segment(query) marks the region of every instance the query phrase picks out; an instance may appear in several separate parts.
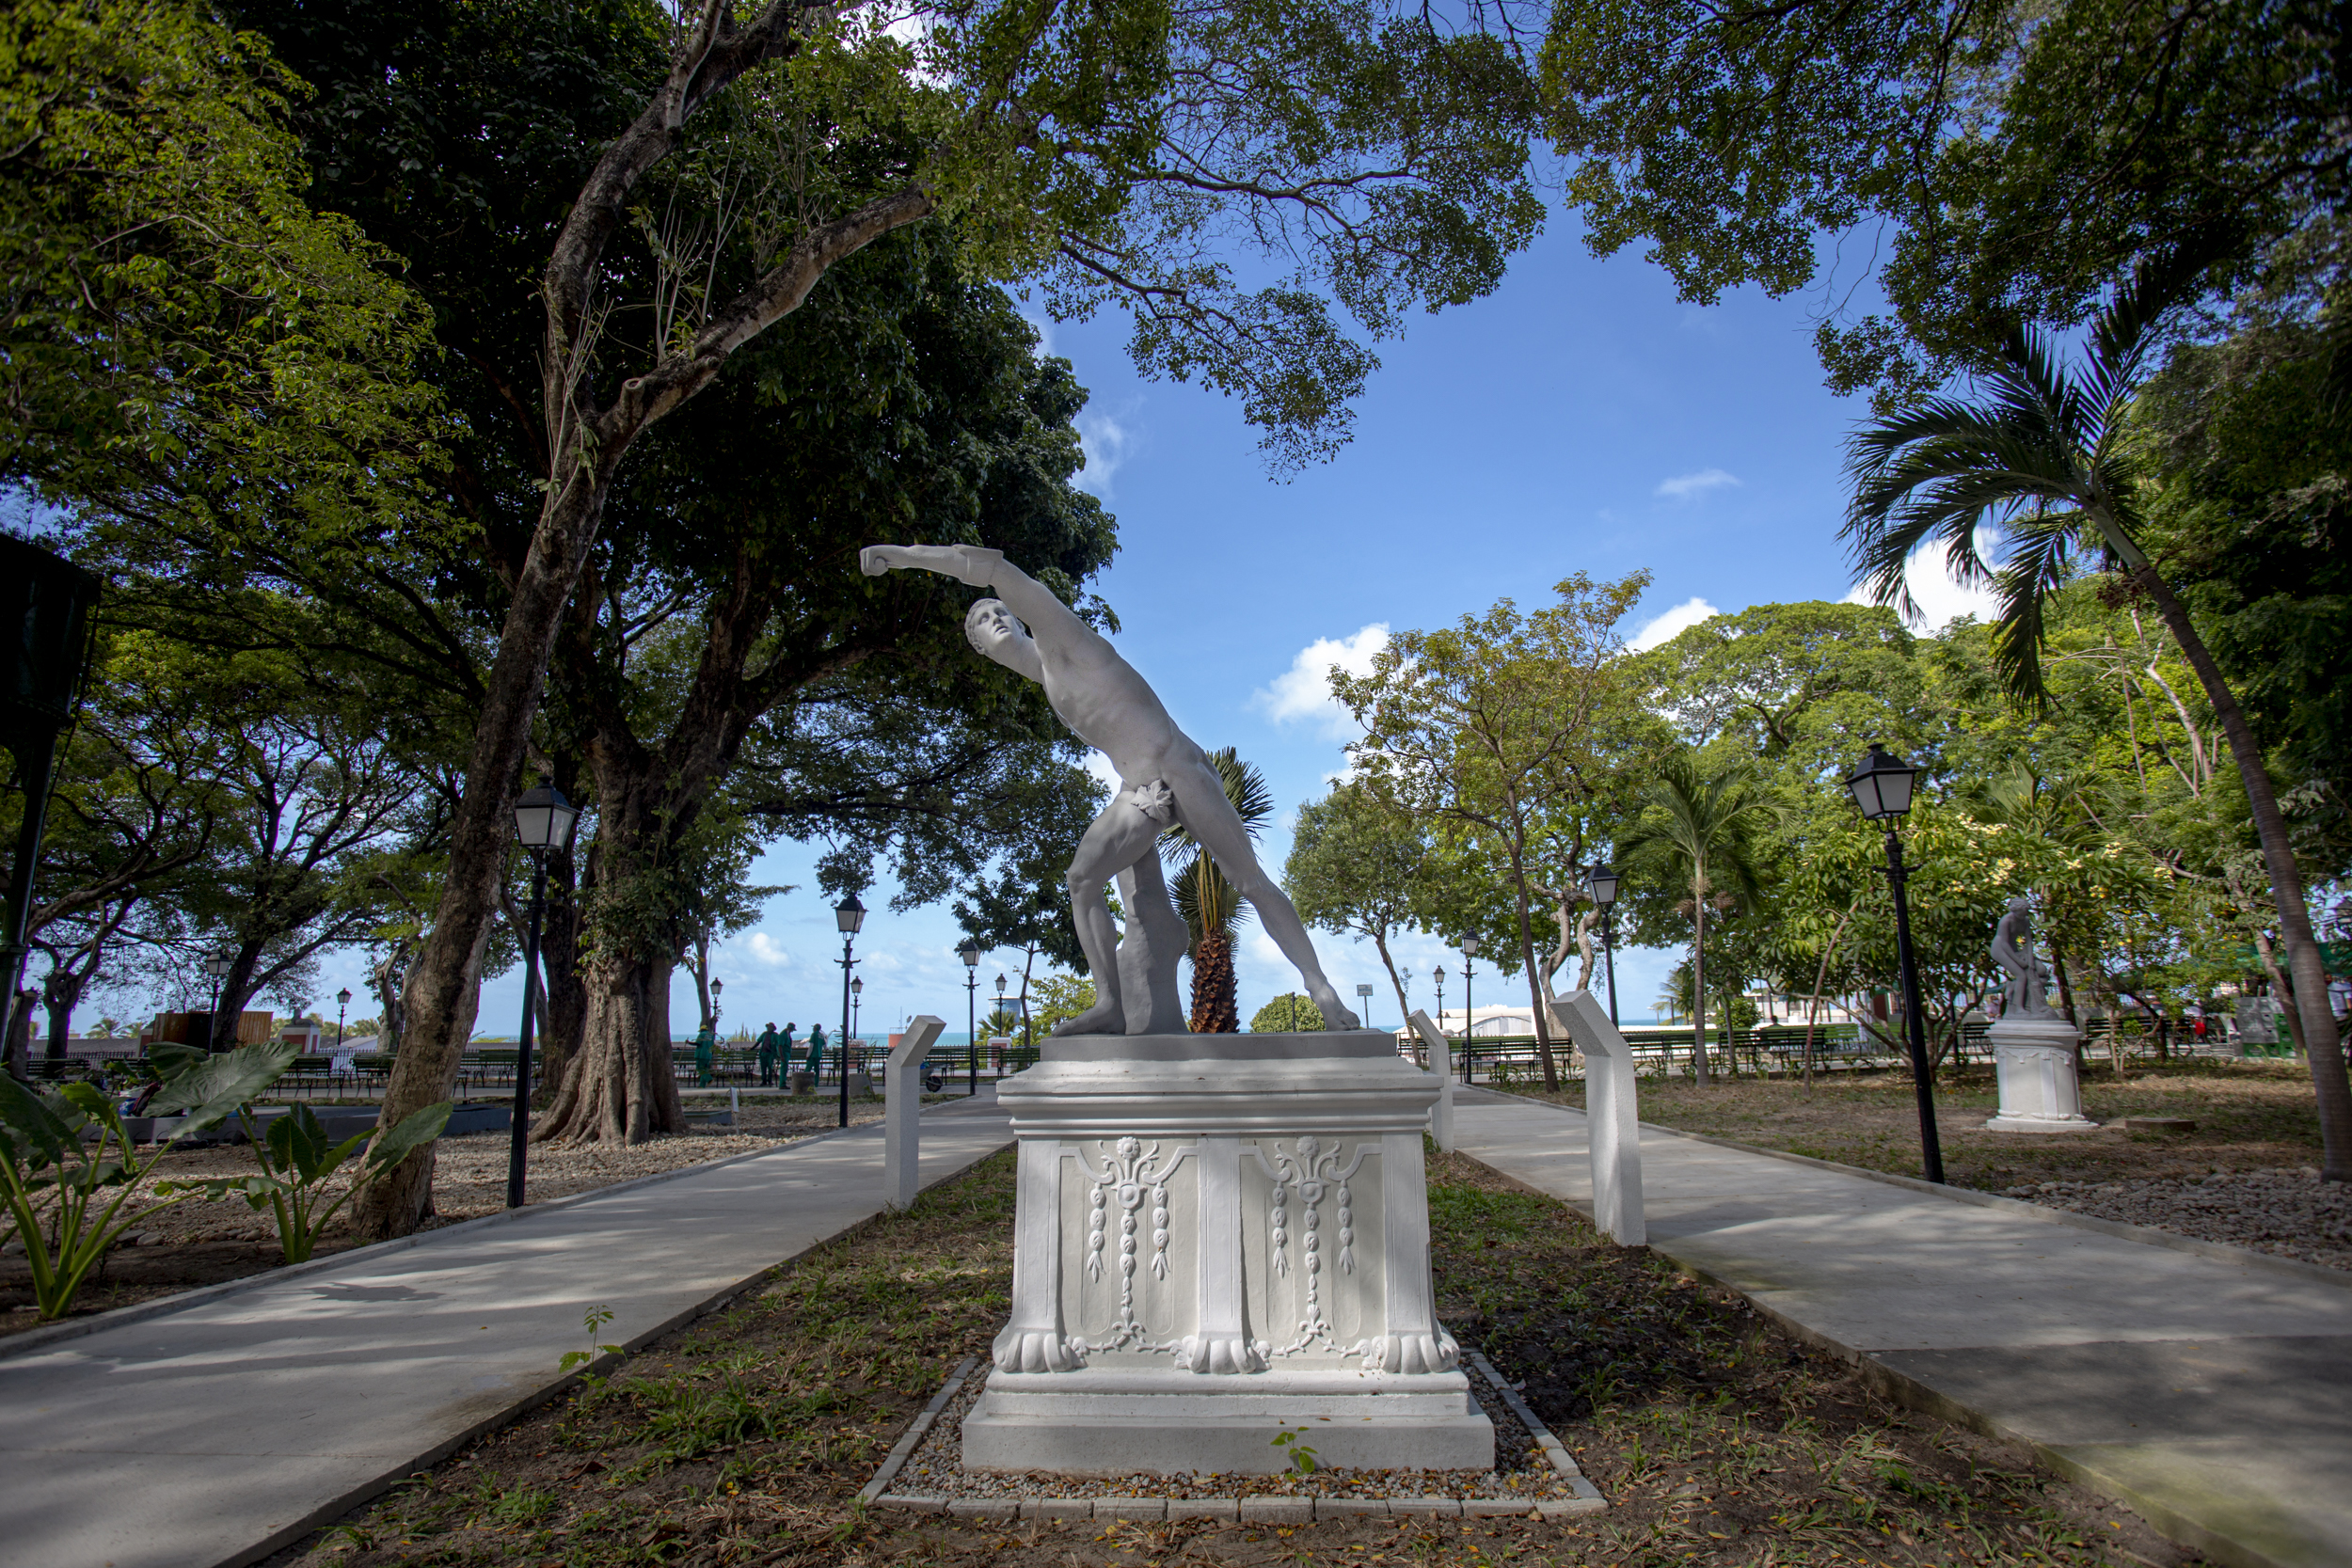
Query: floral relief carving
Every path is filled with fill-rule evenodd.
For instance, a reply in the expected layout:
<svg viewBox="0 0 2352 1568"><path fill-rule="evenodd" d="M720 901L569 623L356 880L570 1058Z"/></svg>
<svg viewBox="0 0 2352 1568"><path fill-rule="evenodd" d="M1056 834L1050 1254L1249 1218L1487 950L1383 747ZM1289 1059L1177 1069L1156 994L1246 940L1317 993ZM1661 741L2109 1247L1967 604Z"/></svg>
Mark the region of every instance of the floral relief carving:
<svg viewBox="0 0 2352 1568"><path fill-rule="evenodd" d="M1104 1160L1100 1170L1089 1162L1082 1145L1068 1146L1089 1182L1087 1269L1089 1279L1102 1280L1114 1217L1118 1233L1119 1308L1108 1336L1091 1350L1156 1349L1136 1310L1136 1279L1145 1219L1149 1220L1151 1250L1149 1267L1153 1276L1164 1281L1168 1275L1168 1247L1170 1239L1168 1180L1192 1149L1181 1148L1164 1160L1157 1141L1147 1148L1135 1136L1123 1136L1113 1145L1096 1141Z"/></svg>
<svg viewBox="0 0 2352 1568"><path fill-rule="evenodd" d="M1323 1206L1329 1199L1335 1208L1336 1264L1342 1272L1353 1275L1354 1212L1350 1182L1375 1145L1359 1140L1350 1160L1342 1167L1343 1146L1308 1134L1294 1140L1287 1154L1280 1140L1263 1141L1253 1146L1258 1164L1274 1184L1269 1196L1268 1222L1274 1273L1280 1277L1291 1274L1289 1209L1295 1196L1299 1207L1299 1268L1304 1277L1302 1313L1295 1341L1272 1354L1293 1355L1319 1340L1331 1350L1339 1350L1325 1312L1323 1295L1324 1244Z"/></svg>

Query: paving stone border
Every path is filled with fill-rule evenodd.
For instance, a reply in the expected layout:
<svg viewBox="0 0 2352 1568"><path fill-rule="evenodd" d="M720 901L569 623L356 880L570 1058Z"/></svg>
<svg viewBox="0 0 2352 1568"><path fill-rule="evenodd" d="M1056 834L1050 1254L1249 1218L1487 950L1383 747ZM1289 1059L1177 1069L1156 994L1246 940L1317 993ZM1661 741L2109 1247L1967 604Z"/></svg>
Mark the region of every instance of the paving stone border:
<svg viewBox="0 0 2352 1568"><path fill-rule="evenodd" d="M1416 1497L1391 1498L1263 1496L1214 1497L1069 1497L961 1498L893 1492L888 1488L980 1364L979 1356L967 1356L906 1429L856 1500L862 1506L921 1513L1005 1520L1218 1520L1241 1523L1298 1524L1346 1517L1425 1515L1442 1517L1564 1517L1604 1511L1606 1499L1582 1473L1565 1448L1480 1352L1464 1351L1464 1357L1523 1425L1574 1496L1566 1498L1453 1498Z"/></svg>

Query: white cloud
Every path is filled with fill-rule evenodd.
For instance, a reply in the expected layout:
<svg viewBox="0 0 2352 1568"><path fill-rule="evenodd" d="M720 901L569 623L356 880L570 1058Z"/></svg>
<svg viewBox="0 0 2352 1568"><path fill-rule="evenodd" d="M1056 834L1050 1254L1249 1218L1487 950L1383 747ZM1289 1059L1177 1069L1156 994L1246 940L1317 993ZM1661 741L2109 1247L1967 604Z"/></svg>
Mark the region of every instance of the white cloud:
<svg viewBox="0 0 2352 1568"><path fill-rule="evenodd" d="M1905 579L1916 610L1908 623L1915 632L1937 633L1960 615L1972 615L1981 621L1992 621L2000 613L1996 595L1991 584L1965 586L1952 575L1947 563L1943 546L1937 545L1915 553L1906 565ZM1867 589L1858 585L1846 594L1843 602L1867 605L1876 602ZM1977 544L1980 553L1991 550L1994 542L1990 535L1981 531Z"/></svg>
<svg viewBox="0 0 2352 1568"><path fill-rule="evenodd" d="M785 949L764 931L754 931L742 945L747 947L752 957L761 963L772 966L787 966L793 962Z"/></svg>
<svg viewBox="0 0 2352 1568"><path fill-rule="evenodd" d="M1637 653L1661 644L1687 629L1723 612L1705 598L1695 596L1671 608L1643 624L1628 641L1628 647Z"/></svg>
<svg viewBox="0 0 2352 1568"><path fill-rule="evenodd" d="M1118 468L1139 449L1139 433L1109 413L1085 412L1075 420L1086 463L1073 483L1105 501L1111 498L1113 482Z"/></svg>
<svg viewBox="0 0 2352 1568"><path fill-rule="evenodd" d="M1740 486L1741 483L1737 477L1720 468L1711 467L1695 472L1669 478L1661 482L1654 492L1656 497L1679 500L1687 500L1717 488Z"/></svg>
<svg viewBox="0 0 2352 1568"><path fill-rule="evenodd" d="M1343 640L1319 639L1296 655L1290 668L1251 697L1249 705L1279 723L1311 721L1326 738L1349 741L1361 733L1351 715L1331 691L1329 671L1335 665L1354 675L1368 674L1375 658L1387 645L1390 630L1385 623L1375 623Z"/></svg>

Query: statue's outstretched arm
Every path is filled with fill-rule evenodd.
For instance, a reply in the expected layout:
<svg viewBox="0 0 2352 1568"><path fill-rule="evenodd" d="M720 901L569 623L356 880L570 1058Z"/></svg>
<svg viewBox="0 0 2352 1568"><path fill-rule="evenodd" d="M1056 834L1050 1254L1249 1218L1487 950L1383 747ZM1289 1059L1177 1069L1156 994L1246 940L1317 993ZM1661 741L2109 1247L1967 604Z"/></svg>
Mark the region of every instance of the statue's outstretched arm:
<svg viewBox="0 0 2352 1568"><path fill-rule="evenodd" d="M1089 631L1083 621L1045 587L1005 560L1002 550L959 545L955 546L873 546L861 550L861 568L867 575L879 576L894 568L920 568L951 576L970 586L991 588L1038 636L1055 626Z"/></svg>

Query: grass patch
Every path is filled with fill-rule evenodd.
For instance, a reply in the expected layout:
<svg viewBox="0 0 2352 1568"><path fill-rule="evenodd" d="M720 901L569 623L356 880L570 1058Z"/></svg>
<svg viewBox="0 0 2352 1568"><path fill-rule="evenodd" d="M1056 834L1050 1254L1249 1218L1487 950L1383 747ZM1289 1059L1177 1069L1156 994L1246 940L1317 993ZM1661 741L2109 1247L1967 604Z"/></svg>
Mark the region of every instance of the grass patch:
<svg viewBox="0 0 2352 1568"><path fill-rule="evenodd" d="M1990 1069L1970 1069L1959 1081L1940 1074L1935 1086L1939 1134L1950 1183L1990 1191L2028 1183L2199 1177L2215 1172L2316 1165L2321 1148L2315 1100L2308 1073L2298 1063L2196 1060L2169 1064L2130 1061L2120 1078L2096 1052L2083 1065L2082 1094L2085 1116L2106 1124L2129 1117L2187 1117L2199 1125L2189 1132L2131 1132L2113 1125L2093 1132L2055 1135L1988 1132L1980 1124L1998 1108L1997 1084ZM1675 1129L1899 1175L1920 1175L1916 1109L1908 1075L1871 1069L1818 1075L1810 1090L1796 1079L1723 1079L1702 1090L1686 1078L1643 1078L1639 1084L1642 1118ZM1522 1087L1515 1092L1581 1107L1582 1085L1574 1082L1555 1095Z"/></svg>

